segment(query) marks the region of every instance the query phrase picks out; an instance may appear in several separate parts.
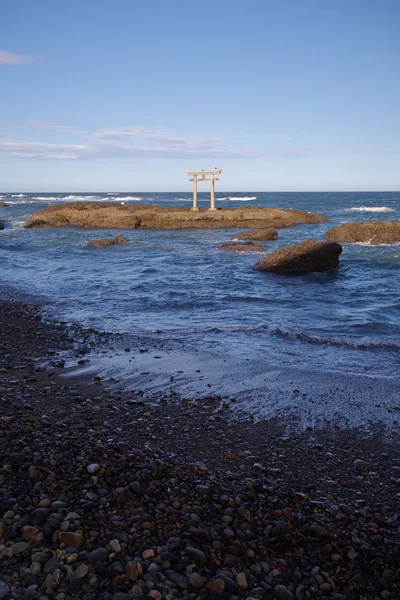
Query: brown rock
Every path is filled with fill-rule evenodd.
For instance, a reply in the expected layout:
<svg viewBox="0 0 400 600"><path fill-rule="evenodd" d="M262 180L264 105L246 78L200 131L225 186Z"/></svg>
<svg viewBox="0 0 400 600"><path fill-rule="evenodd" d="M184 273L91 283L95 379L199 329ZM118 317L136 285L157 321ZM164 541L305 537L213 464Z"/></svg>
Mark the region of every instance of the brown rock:
<svg viewBox="0 0 400 600"><path fill-rule="evenodd" d="M113 238L108 238L97 240L93 240L88 243L88 247L102 248L117 244L124 244L128 243L128 241L124 236L120 235Z"/></svg>
<svg viewBox="0 0 400 600"><path fill-rule="evenodd" d="M121 205L114 203L78 203L73 203L50 206L34 214L26 224L25 228L79 226L97 228L119 228L134 229L139 228L158 229L207 228L233 228L288 227L301 223L314 223L327 221L327 218L304 211L275 208L247 207L211 211L207 209L193 211L189 208L178 208L136 204L132 205Z"/></svg>
<svg viewBox="0 0 400 600"><path fill-rule="evenodd" d="M0 207L6 207L10 206L8 204L4 202L0 202Z"/></svg>
<svg viewBox="0 0 400 600"><path fill-rule="evenodd" d="M71 546L76 548L80 548L85 545L85 540L83 536L76 532L62 531L59 535L59 541L67 546Z"/></svg>
<svg viewBox="0 0 400 600"><path fill-rule="evenodd" d="M137 580L139 573L137 563L134 561L129 561L126 566L126 575L128 580L133 582Z"/></svg>
<svg viewBox="0 0 400 600"><path fill-rule="evenodd" d="M400 242L400 220L395 221L387 221L365 222L345 224L331 228L326 235L326 239L330 241L345 242L355 242L371 244L394 244Z"/></svg>
<svg viewBox="0 0 400 600"><path fill-rule="evenodd" d="M5 536L7 532L7 528L8 530L6 523L4 521L0 521L0 538L5 537Z"/></svg>
<svg viewBox="0 0 400 600"><path fill-rule="evenodd" d="M267 227L260 229L250 229L240 232L236 234L231 237L232 240L251 240L264 241L275 240L278 238L278 234L277 230L273 227Z"/></svg>
<svg viewBox="0 0 400 600"><path fill-rule="evenodd" d="M217 248L220 250L224 250L232 252L262 252L266 249L260 244L256 242L248 241L250 242L238 243L227 243L222 245Z"/></svg>
<svg viewBox="0 0 400 600"><path fill-rule="evenodd" d="M308 240L303 242L284 248L278 250L267 255L258 262L255 266L258 270L276 273L289 274L304 274L312 272L320 272L329 270L337 267L339 263L339 256L342 251L342 247L336 243Z"/></svg>
<svg viewBox="0 0 400 600"><path fill-rule="evenodd" d="M37 527L29 526L25 526L22 533L22 536L25 541L35 543L40 542L44 539L44 535L42 531Z"/></svg>

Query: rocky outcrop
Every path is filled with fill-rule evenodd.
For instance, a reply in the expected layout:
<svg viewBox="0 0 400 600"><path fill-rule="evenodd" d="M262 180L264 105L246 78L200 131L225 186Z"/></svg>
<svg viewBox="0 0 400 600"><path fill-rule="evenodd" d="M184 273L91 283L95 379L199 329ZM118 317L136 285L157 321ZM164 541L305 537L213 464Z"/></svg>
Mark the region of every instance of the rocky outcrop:
<svg viewBox="0 0 400 600"><path fill-rule="evenodd" d="M394 244L400 242L400 220L394 221L382 221L362 222L349 224L345 224L331 228L326 235L327 240L332 241L374 244Z"/></svg>
<svg viewBox="0 0 400 600"><path fill-rule="evenodd" d="M10 206L8 204L4 202L0 202L0 207L6 207Z"/></svg>
<svg viewBox="0 0 400 600"><path fill-rule="evenodd" d="M258 262L255 266L258 270L275 273L290 274L304 274L314 272L323 272L337 267L339 263L339 256L342 251L342 247L338 244L334 242L321 242L310 240L309 240L277 250L267 255Z"/></svg>
<svg viewBox="0 0 400 600"><path fill-rule="evenodd" d="M96 228L141 228L170 230L186 228L233 228L288 227L302 223L316 223L326 221L328 218L303 211L277 208L245 207L230 209L220 209L212 211L207 209L193 211L188 208L177 208L135 204L131 205L121 205L114 203L72 203L52 206L39 211L32 216L25 226L27 228L35 228L77 226Z"/></svg>
<svg viewBox="0 0 400 600"><path fill-rule="evenodd" d="M223 244L217 248L220 250L223 250L233 252L264 252L265 248L260 244L252 241L249 241L244 243L229 243Z"/></svg>
<svg viewBox="0 0 400 600"><path fill-rule="evenodd" d="M275 240L278 238L278 234L277 230L273 227L267 227L260 229L250 229L240 232L236 234L231 237L232 240L249 240L264 241Z"/></svg>
<svg viewBox="0 0 400 600"><path fill-rule="evenodd" d="M0 222L0 230L1 230L5 229L5 225L1 220Z"/></svg>
<svg viewBox="0 0 400 600"><path fill-rule="evenodd" d="M117 244L124 244L128 243L128 241L124 236L120 235L113 238L107 238L98 240L94 240L90 241L87 245L89 247L102 248Z"/></svg>

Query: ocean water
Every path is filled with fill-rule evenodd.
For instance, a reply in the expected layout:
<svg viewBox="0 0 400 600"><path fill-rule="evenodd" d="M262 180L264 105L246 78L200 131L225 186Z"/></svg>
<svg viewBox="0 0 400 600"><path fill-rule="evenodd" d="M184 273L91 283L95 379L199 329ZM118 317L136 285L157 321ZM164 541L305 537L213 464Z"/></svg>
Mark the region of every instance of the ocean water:
<svg viewBox="0 0 400 600"><path fill-rule="evenodd" d="M216 249L239 230L183 230L177 231L119 230L131 243L102 250L87 249L90 240L115 234L115 230L96 231L76 228L24 230L23 225L35 211L59 202L96 201L191 206L191 193L108 193L24 194L0 194L0 200L9 204L9 208L0 208L0 219L6 226L0 233L0 271L3 284L44 298L51 314L69 322L76 322L159 344L170 343L184 355L189 352L228 364L265 365L266 371L274 368L331 374L339 379L348 374L398 382L400 359L400 245L379 245L345 244L338 269L327 273L290 277L257 272L252 268L261 255L251 253L231 254ZM331 222L279 229L279 240L264 243L266 252L307 239L323 240L329 227L345 222L400 219L400 193L299 193L223 192L215 196L219 207L251 205L300 209L328 216ZM199 206L207 206L208 194L199 194Z"/></svg>

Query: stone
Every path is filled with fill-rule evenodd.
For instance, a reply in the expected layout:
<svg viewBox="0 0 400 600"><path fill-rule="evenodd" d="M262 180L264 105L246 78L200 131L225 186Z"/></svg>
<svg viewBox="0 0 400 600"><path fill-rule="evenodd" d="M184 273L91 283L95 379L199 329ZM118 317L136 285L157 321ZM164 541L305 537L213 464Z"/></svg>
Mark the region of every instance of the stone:
<svg viewBox="0 0 400 600"><path fill-rule="evenodd" d="M328 537L329 533L326 528L325 528L321 526L316 523L315 523L310 527L309 532L312 537L321 538Z"/></svg>
<svg viewBox="0 0 400 600"><path fill-rule="evenodd" d="M13 544L12 544L10 548L11 551L14 556L21 554L27 550L31 545L29 542L17 542Z"/></svg>
<svg viewBox="0 0 400 600"><path fill-rule="evenodd" d="M81 564L77 566L74 573L75 577L77 577L81 579L85 577L88 574L89 570L88 566L85 564Z"/></svg>
<svg viewBox="0 0 400 600"><path fill-rule="evenodd" d="M43 524L47 519L48 515L48 511L44 508L39 508L35 510L30 514L30 521L32 525L39 526Z"/></svg>
<svg viewBox="0 0 400 600"><path fill-rule="evenodd" d="M201 564L205 562L207 558L206 554L201 550L190 546L185 547L185 552L189 557L190 559L197 563Z"/></svg>
<svg viewBox="0 0 400 600"><path fill-rule="evenodd" d="M0 207L6 207L10 206L6 203L2 201L1 203L0 201Z"/></svg>
<svg viewBox="0 0 400 600"><path fill-rule="evenodd" d="M85 542L84 537L80 534L76 532L62 531L59 535L59 542L65 544L66 548L71 546L79 549L84 546Z"/></svg>
<svg viewBox="0 0 400 600"><path fill-rule="evenodd" d="M23 529L22 536L25 541L34 543L41 542L44 538L44 534L38 527L26 526Z"/></svg>
<svg viewBox="0 0 400 600"><path fill-rule="evenodd" d="M274 588L273 593L274 591L274 596L279 600L294 600L294 596L293 595L287 587L283 585L276 585Z"/></svg>
<svg viewBox="0 0 400 600"><path fill-rule="evenodd" d="M121 552L121 547L120 542L116 539L114 539L110 541L108 545L109 545L111 552L116 553Z"/></svg>
<svg viewBox="0 0 400 600"><path fill-rule="evenodd" d="M249 242L225 243L218 247L219 250L223 250L233 252L264 252L265 248L260 244L256 242L252 241L247 241Z"/></svg>
<svg viewBox="0 0 400 600"><path fill-rule="evenodd" d="M378 244L395 244L400 242L400 219L393 221L380 221L362 222L340 225L329 229L326 235L326 239L330 241L341 242L364 243L373 245Z"/></svg>
<svg viewBox="0 0 400 600"><path fill-rule="evenodd" d="M267 228L255 229L248 229L233 235L230 239L235 240L243 240L266 241L274 240L278 239L278 234L277 230L273 227L265 227Z"/></svg>
<svg viewBox="0 0 400 600"><path fill-rule="evenodd" d="M129 490L134 493L137 494L141 494L142 492L142 487L140 483L135 481L136 482L131 482L129 485Z"/></svg>
<svg viewBox="0 0 400 600"><path fill-rule="evenodd" d="M255 266L257 270L274 273L299 275L314 272L321 272L336 268L339 263L339 256L342 251L342 247L338 244L334 242L321 242L310 240L309 240L277 250L267 255L258 262Z"/></svg>
<svg viewBox="0 0 400 600"><path fill-rule="evenodd" d="M93 564L96 562L102 562L107 560L109 556L109 551L105 548L101 547L96 549L89 553L87 557L87 562L91 563L89 564Z"/></svg>
<svg viewBox="0 0 400 600"><path fill-rule="evenodd" d="M223 592L225 589L225 581L221 578L218 578L211 580L206 583L206 588L212 591L219 592Z"/></svg>
<svg viewBox="0 0 400 600"><path fill-rule="evenodd" d="M101 469L100 465L96 463L92 463L87 466L87 469L88 473L92 474L96 473Z"/></svg>
<svg viewBox="0 0 400 600"><path fill-rule="evenodd" d="M0 600L4 599L8 595L10 591L10 587L9 586L4 580L0 579Z"/></svg>
<svg viewBox="0 0 400 600"><path fill-rule="evenodd" d="M236 582L240 589L247 589L248 585L247 578L246 580L246 575L242 572L236 576Z"/></svg>
<svg viewBox="0 0 400 600"><path fill-rule="evenodd" d="M120 235L113 238L108 238L96 240L93 240L88 243L88 247L102 248L118 244L124 244L128 243L128 241L124 236Z"/></svg>
<svg viewBox="0 0 400 600"><path fill-rule="evenodd" d="M60 563L59 559L55 556L53 556L46 562L43 568L43 572L45 575L52 574L55 570L59 569Z"/></svg>
<svg viewBox="0 0 400 600"><path fill-rule="evenodd" d="M197 486L196 484L195 491L198 493L202 495L206 495L210 493L211 492L211 488L209 486L201 484L198 484Z"/></svg>
<svg viewBox="0 0 400 600"><path fill-rule="evenodd" d="M188 575L188 581L191 586L197 589L200 589L204 587L205 580L206 579L197 573L192 573Z"/></svg>
<svg viewBox="0 0 400 600"><path fill-rule="evenodd" d="M288 227L301 223L315 223L327 221L327 218L304 211L278 208L246 207L221 209L213 211L202 209L192 212L190 208L168 207L135 204L131 205L120 205L116 203L77 202L54 205L37 212L30 218L24 227L33 228L77 226L97 228L146 229L160 229L164 230L190 228L235 228Z"/></svg>
<svg viewBox="0 0 400 600"><path fill-rule="evenodd" d="M143 551L142 556L145 560L148 559L152 558L156 555L155 554L154 550L150 549L146 549L148 550Z"/></svg>

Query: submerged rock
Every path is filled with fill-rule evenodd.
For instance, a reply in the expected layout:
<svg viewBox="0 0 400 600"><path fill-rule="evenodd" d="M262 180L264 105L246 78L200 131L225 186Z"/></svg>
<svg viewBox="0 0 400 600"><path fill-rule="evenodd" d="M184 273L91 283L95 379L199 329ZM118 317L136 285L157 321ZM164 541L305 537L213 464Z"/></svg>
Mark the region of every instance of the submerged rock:
<svg viewBox="0 0 400 600"><path fill-rule="evenodd" d="M5 225L1 220L0 222L0 230L1 230L5 229Z"/></svg>
<svg viewBox="0 0 400 600"><path fill-rule="evenodd" d="M261 252L266 251L264 247L256 242L249 241L244 243L229 243L223 244L217 248L220 250L223 250L233 252Z"/></svg>
<svg viewBox="0 0 400 600"><path fill-rule="evenodd" d="M124 236L120 235L113 238L108 238L97 240L93 240L88 243L88 247L102 248L117 244L124 244L128 243L128 241Z"/></svg>
<svg viewBox="0 0 400 600"><path fill-rule="evenodd" d="M148 205L122 205L114 203L78 203L62 204L48 207L34 214L25 225L26 228L36 228L77 226L99 228L110 228L133 229L140 228L170 230L186 228L229 228L288 227L301 223L314 223L327 221L327 218L304 211L276 208L246 207L214 210L202 209L194 211L188 208L164 207Z"/></svg>
<svg viewBox="0 0 400 600"><path fill-rule="evenodd" d="M321 242L310 240L309 240L277 250L267 255L258 262L255 266L258 270L269 272L287 274L304 274L312 272L323 272L337 267L339 263L339 256L343 250L340 244L328 242Z"/></svg>
<svg viewBox="0 0 400 600"><path fill-rule="evenodd" d="M372 244L394 244L400 242L400 220L394 221L376 221L345 224L331 228L326 235L326 239L330 241L345 242L354 242Z"/></svg>
<svg viewBox="0 0 400 600"><path fill-rule="evenodd" d="M235 234L230 238L233 240L249 240L264 241L275 240L278 238L278 234L277 230L273 227L265 227L267 228L255 229L249 229Z"/></svg>
<svg viewBox="0 0 400 600"><path fill-rule="evenodd" d="M4 202L0 202L0 207L6 207L10 206L8 204Z"/></svg>

